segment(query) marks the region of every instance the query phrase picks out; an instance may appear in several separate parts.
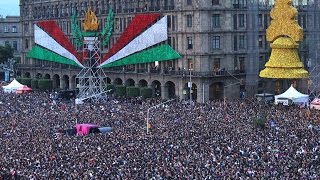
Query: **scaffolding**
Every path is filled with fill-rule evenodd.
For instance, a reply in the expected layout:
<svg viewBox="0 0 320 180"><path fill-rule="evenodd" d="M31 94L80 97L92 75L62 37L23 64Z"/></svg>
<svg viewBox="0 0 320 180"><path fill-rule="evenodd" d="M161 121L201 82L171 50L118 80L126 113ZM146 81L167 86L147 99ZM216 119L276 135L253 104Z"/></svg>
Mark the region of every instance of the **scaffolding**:
<svg viewBox="0 0 320 180"><path fill-rule="evenodd" d="M90 99L95 102L99 101L103 101L107 99L107 83L106 79L107 77L102 68L97 67L101 61L101 57L100 42L97 37L84 37L83 44L83 63L84 67L77 76L76 78L78 82L79 93L77 98L82 101L83 100Z"/></svg>

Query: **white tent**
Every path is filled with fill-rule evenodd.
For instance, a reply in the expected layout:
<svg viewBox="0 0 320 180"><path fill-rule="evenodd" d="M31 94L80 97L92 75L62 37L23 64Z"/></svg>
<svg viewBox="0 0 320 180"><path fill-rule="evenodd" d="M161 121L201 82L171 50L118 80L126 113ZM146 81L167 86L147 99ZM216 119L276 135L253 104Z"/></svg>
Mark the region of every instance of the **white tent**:
<svg viewBox="0 0 320 180"><path fill-rule="evenodd" d="M4 92L9 93L13 92L14 94L18 88L22 87L24 86L20 83L15 79L14 79L11 83L5 86L2 86L4 91Z"/></svg>
<svg viewBox="0 0 320 180"><path fill-rule="evenodd" d="M293 102L291 103L298 104L306 106L304 105L310 105L308 104L309 100L309 95L303 94L299 92L292 86L288 89L288 90L281 94L275 96L275 104L282 103L285 105L291 104L288 102L291 101Z"/></svg>

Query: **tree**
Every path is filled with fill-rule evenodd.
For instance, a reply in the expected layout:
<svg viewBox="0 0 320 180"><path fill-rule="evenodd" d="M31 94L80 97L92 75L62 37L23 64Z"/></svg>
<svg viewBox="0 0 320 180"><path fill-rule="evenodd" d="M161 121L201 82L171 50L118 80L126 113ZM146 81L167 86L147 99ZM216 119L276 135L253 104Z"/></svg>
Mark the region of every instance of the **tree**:
<svg viewBox="0 0 320 180"><path fill-rule="evenodd" d="M39 79L38 82L38 88L41 90L51 90L53 87L53 81L49 79Z"/></svg>
<svg viewBox="0 0 320 180"><path fill-rule="evenodd" d="M12 47L8 44L4 45L6 46L0 46L0 63L6 63L8 60L9 59L13 58L13 51Z"/></svg>
<svg viewBox="0 0 320 180"><path fill-rule="evenodd" d="M267 120L267 117L265 113L262 113L262 116L261 114L257 117L255 122L256 126L262 129L266 128L265 127L265 124Z"/></svg>

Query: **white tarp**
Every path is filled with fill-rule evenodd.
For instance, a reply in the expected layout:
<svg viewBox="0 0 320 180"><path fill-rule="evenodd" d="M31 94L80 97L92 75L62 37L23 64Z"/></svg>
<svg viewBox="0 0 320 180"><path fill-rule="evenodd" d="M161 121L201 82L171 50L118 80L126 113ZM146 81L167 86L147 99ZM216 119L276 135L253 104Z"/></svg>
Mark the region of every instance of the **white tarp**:
<svg viewBox="0 0 320 180"><path fill-rule="evenodd" d="M17 89L24 86L15 79L11 82L11 83L5 86L2 86L5 93L11 93L11 92L15 93Z"/></svg>
<svg viewBox="0 0 320 180"><path fill-rule="evenodd" d="M303 94L299 92L292 86L288 89L288 90L281 94L275 96L275 104L282 103L284 99L286 99L290 100L295 104L306 105L310 105L308 104L309 100L309 95Z"/></svg>

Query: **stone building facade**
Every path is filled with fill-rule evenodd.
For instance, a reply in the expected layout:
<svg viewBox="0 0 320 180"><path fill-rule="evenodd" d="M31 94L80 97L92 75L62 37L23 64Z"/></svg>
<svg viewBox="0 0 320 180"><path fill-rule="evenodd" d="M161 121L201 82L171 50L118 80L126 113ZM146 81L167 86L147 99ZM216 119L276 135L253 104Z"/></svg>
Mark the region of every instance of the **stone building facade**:
<svg viewBox="0 0 320 180"><path fill-rule="evenodd" d="M22 44L22 32L20 20L20 16L7 16L5 17L0 17L0 45L2 46L6 46L4 45L9 44L13 49L13 53L14 57L11 61L10 59L6 64L1 64L0 71L0 79L3 80L9 80L9 76L13 77L15 72L11 71L9 72L8 69L14 69L13 66L15 62L20 62L21 58ZM5 75L6 71L8 74L7 78Z"/></svg>
<svg viewBox="0 0 320 180"><path fill-rule="evenodd" d="M20 16L8 16L4 17L0 17L0 45L3 46L6 44L10 44L14 51L14 56L15 56L17 60L19 60L21 55L22 39L22 32L20 20Z"/></svg>
<svg viewBox="0 0 320 180"><path fill-rule="evenodd" d="M168 42L182 57L175 60L105 69L110 84L121 84L131 86L147 86L153 88L155 95L159 94L164 99L175 97L182 99L190 99L190 91L187 82L192 81L191 98L199 102L205 102L209 100L228 98L238 98L243 91L250 96L260 92L279 92L283 90L283 82L278 80L265 80L258 77L259 72L264 66L270 55L270 48L265 36L265 30L270 22L269 14L273 4L273 0L258 0L254 1L240 0L98 0L71 0L67 1L61 0L20 0L20 4L22 32L22 60L18 70L20 76L35 78L49 78L54 80L54 87L64 89L72 89L76 87L76 76L79 70L71 66L63 65L50 62L26 58L26 54L31 48L34 43L34 23L45 20L56 20L63 32L73 41L71 34L71 15L77 10L80 20L83 20L85 11L90 7L94 10L100 22L104 22L111 7L116 13L113 34L109 45L101 48L104 53L113 45L130 22L133 16L140 13L160 13L168 17ZM308 19L314 18L310 9L313 5L309 5L303 0L298 0L294 2L299 11L298 23L306 30L306 36L308 37ZM306 37L306 42L302 42L300 54L301 59L306 65L310 59L310 50L307 45L308 39ZM301 86L302 82L294 79L293 83Z"/></svg>

